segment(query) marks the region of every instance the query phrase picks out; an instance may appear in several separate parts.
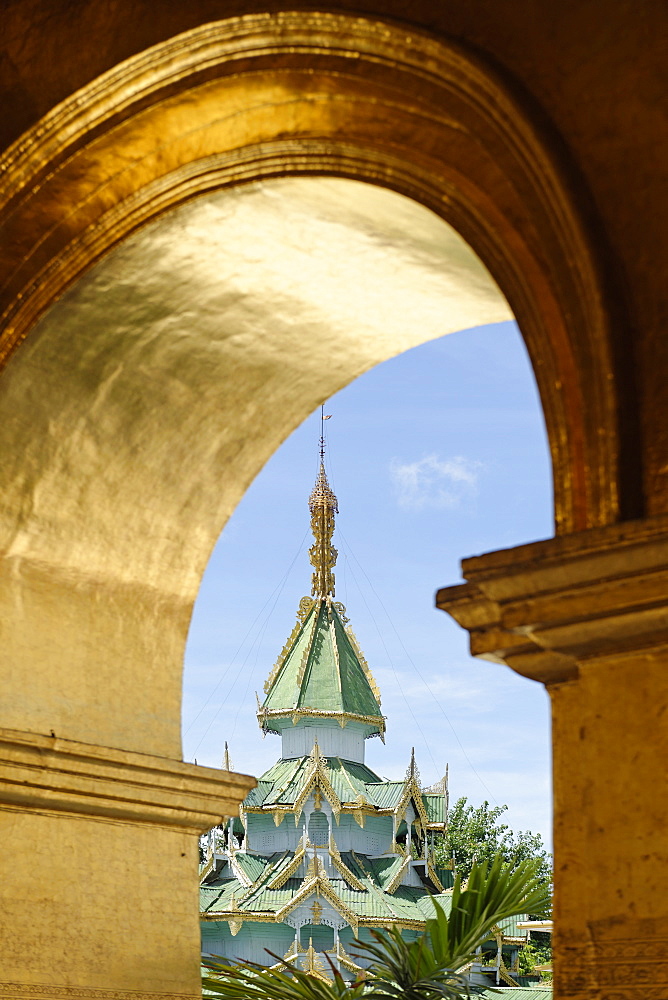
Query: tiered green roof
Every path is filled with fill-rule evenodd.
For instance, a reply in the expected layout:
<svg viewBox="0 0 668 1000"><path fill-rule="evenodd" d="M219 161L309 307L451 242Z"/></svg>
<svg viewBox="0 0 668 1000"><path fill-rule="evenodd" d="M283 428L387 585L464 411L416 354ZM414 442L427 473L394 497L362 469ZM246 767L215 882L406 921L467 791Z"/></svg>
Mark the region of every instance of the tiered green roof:
<svg viewBox="0 0 668 1000"><path fill-rule="evenodd" d="M314 891L331 901L335 907L348 915L355 926L402 926L419 930L434 912L425 889L400 884L390 893L388 889L404 864L404 857L374 859L360 858L353 852L342 853L339 857L349 877L326 875L322 866L313 865L310 876L281 878L289 871L295 860L295 853L287 852L266 856L255 856L255 860L261 861L264 871L250 887L228 874L217 879L211 877L201 889L201 913L204 921L235 917L240 921L260 919L281 920L299 901L302 894L307 896ZM354 879L357 885L349 884Z"/></svg>
<svg viewBox="0 0 668 1000"><path fill-rule="evenodd" d="M380 707L380 697L372 676L352 632L344 622L344 608L328 596L302 601L302 617L285 647L266 685L266 696L257 716L265 732L276 728L271 722L277 718L311 716L363 722L369 726L369 736L384 733L384 720Z"/></svg>
<svg viewBox="0 0 668 1000"><path fill-rule="evenodd" d="M422 792L410 771L403 781L385 781L363 764L334 757L323 757L315 746L312 755L288 760L280 760L261 776L256 787L248 795L243 803L245 812L267 812L278 815L280 811L295 812L295 805L304 800L304 795L318 786L324 796L333 799L330 803L336 811L363 811L367 814L396 815L399 824L409 801L413 802L417 812L423 816L425 829L443 831L447 825L445 793Z"/></svg>
<svg viewBox="0 0 668 1000"><path fill-rule="evenodd" d="M291 718L294 723L304 716L336 719L343 725L352 720L367 725L366 736L383 735L385 726L380 707L379 691L345 616L344 606L334 600L334 572L337 553L332 544L337 500L328 483L321 450L320 470L309 501L314 542L310 550L310 557L314 570L312 578L312 596L301 599L297 623L265 685L265 698L257 714L264 731L280 731L276 728L278 719Z"/></svg>
<svg viewBox="0 0 668 1000"><path fill-rule="evenodd" d="M228 957L254 954L257 943L314 974L327 977L329 970L315 952L321 948L347 974L360 969L345 949L360 929L400 926L408 936L421 930L433 912L430 896L434 895L450 910L453 872L436 867L433 834L447 829L447 775L431 788L423 790L413 754L403 780L385 781L364 764L364 738L385 733L378 689L349 625L342 605L334 600L335 551L332 542L337 501L325 476L321 437L321 466L309 503L314 542L309 554L314 568L311 596L301 600L298 620L265 685L265 697L257 712L262 730L282 733L284 756L263 775L243 803L239 818L211 838L201 874L201 912L209 944L215 941ZM337 930L334 947L317 938L322 924ZM499 933L510 945L519 931L512 920ZM285 955L286 930L295 935ZM307 927L309 946L300 936Z"/></svg>

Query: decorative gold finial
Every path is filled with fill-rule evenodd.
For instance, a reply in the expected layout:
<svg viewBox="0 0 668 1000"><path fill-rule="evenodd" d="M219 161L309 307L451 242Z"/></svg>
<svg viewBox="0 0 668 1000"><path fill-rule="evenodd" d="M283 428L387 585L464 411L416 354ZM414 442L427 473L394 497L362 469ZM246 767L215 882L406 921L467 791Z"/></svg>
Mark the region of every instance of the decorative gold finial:
<svg viewBox="0 0 668 1000"><path fill-rule="evenodd" d="M324 420L330 417L324 415L324 405L321 409L320 467L314 488L309 499L309 507L311 515L311 526L315 541L308 554L315 571L312 576L312 595L317 598L331 596L335 594L333 569L338 553L331 543L335 525L335 515L338 511L337 499L329 485L324 466L325 445L324 440Z"/></svg>
<svg viewBox="0 0 668 1000"><path fill-rule="evenodd" d="M406 772L406 781L414 780L420 787L421 778L416 764L414 747L411 748L411 760Z"/></svg>

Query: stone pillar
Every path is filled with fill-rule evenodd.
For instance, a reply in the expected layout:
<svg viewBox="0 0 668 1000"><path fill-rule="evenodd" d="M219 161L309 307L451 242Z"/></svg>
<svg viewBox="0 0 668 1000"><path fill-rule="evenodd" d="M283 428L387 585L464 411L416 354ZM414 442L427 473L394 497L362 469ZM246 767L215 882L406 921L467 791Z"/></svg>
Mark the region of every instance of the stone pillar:
<svg viewBox="0 0 668 1000"><path fill-rule="evenodd" d="M185 764L166 758L0 728L0 824L2 844L0 870L0 997L5 1000L78 998L82 1000L166 1000L200 997L199 911L197 901L198 834L238 810L238 802L256 782L248 776Z"/></svg>
<svg viewBox="0 0 668 1000"><path fill-rule="evenodd" d="M668 993L668 800L666 769L668 752L668 517L590 530L463 561L465 584L438 591L437 604L470 632L471 654L504 663L528 678L543 682L551 695L553 728L555 896L555 1000L664 1000Z"/></svg>

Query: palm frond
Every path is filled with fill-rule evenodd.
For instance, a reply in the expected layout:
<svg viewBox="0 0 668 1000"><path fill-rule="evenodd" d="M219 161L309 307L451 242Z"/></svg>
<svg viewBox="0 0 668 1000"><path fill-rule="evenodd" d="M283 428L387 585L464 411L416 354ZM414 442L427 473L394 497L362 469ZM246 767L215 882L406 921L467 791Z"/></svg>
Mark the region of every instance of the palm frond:
<svg viewBox="0 0 668 1000"><path fill-rule="evenodd" d="M451 914L447 915L437 898L431 898L435 908L435 916L427 921L427 929L437 963L459 969L473 957L476 949L489 933L494 925L509 917L528 912L540 914L546 912L549 905L549 890L536 873L536 864L531 861L522 862L513 871L498 854L488 865L484 863L473 867L465 889L461 888L460 879L456 878L452 894Z"/></svg>

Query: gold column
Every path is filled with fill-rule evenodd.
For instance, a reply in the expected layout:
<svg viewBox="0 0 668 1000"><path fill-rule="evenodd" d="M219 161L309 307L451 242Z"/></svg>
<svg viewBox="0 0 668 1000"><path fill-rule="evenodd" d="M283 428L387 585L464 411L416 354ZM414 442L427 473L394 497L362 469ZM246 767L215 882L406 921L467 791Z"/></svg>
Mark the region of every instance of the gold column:
<svg viewBox="0 0 668 1000"><path fill-rule="evenodd" d="M200 996L199 929L197 898L197 834L219 822L222 816L237 813L238 802L256 782L248 776L185 764L159 757L4 729L0 731L0 820L3 862L0 883L0 996L5 1000L32 998L86 998L93 1000L152 1000Z"/></svg>
<svg viewBox="0 0 668 1000"><path fill-rule="evenodd" d="M668 518L663 517L587 531L463 561L466 584L439 591L436 602L470 632L472 654L507 664L522 675L545 683L551 696L553 727L555 889L555 1000L659 999L668 995L668 969L662 959L668 952L668 876L666 838L668 799L666 784L668 677L665 667L668 650Z"/></svg>

